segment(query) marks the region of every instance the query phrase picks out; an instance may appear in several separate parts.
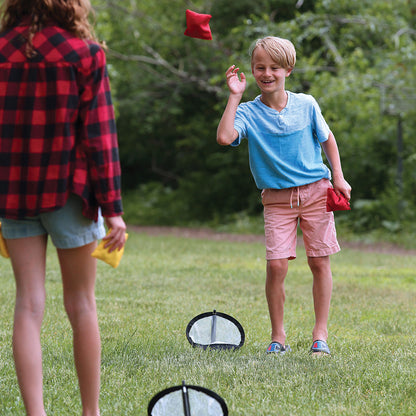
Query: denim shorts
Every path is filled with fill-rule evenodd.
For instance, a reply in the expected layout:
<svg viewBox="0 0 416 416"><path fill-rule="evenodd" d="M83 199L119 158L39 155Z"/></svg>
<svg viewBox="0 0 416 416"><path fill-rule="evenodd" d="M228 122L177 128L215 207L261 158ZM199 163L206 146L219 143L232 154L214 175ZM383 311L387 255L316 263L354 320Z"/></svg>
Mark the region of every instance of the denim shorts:
<svg viewBox="0 0 416 416"><path fill-rule="evenodd" d="M71 193L64 207L55 211L44 213L34 217L27 217L21 220L17 220L1 218L1 231L5 239L14 239L37 236L46 234L50 235L52 241L55 246L60 249L66 249L80 247L102 238L105 236L105 231L103 218L100 213L97 223L87 218L82 215L82 202L81 198Z"/></svg>

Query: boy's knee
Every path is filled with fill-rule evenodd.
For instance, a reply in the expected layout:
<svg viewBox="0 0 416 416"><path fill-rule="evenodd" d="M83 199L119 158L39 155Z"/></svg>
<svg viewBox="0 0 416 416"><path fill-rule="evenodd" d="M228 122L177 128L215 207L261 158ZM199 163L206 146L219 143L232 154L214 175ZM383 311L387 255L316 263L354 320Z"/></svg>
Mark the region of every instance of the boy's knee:
<svg viewBox="0 0 416 416"><path fill-rule="evenodd" d="M267 273L269 277L276 277L283 278L286 276L288 269L288 260L286 259L277 259L275 260L268 260L267 263Z"/></svg>
<svg viewBox="0 0 416 416"><path fill-rule="evenodd" d="M314 275L316 274L319 275L323 273L327 273L330 272L330 261L329 256L326 256L322 257L308 257L308 263L311 270Z"/></svg>

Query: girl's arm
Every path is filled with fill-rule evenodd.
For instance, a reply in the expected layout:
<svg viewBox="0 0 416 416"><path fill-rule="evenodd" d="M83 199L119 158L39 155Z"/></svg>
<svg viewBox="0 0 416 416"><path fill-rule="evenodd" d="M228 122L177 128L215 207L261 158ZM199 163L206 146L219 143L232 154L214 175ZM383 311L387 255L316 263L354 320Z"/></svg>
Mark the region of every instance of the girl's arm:
<svg viewBox="0 0 416 416"><path fill-rule="evenodd" d="M332 132L329 132L328 140L322 143L322 147L325 153L327 159L331 167L333 180L333 185L335 190L337 194L342 193L349 201L351 197L351 187L345 179L342 170L340 157L338 147L334 136Z"/></svg>

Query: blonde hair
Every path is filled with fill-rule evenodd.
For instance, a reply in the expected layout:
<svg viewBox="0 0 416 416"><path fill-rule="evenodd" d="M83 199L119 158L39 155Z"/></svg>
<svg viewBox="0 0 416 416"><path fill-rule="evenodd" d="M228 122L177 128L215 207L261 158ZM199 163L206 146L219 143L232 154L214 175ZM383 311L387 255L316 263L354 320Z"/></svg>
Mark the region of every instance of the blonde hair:
<svg viewBox="0 0 416 416"><path fill-rule="evenodd" d="M89 0L5 0L1 8L1 14L0 31L7 30L22 23L26 19L28 19L29 29L27 39L28 41L26 51L27 56L33 56L33 47L32 42L34 35L38 32L51 21L78 37L82 39L96 40L93 28L89 21L89 16L93 14L93 10Z"/></svg>
<svg viewBox="0 0 416 416"><path fill-rule="evenodd" d="M270 36L263 38L256 41L251 49L251 62L253 63L254 56L254 52L259 48L263 48L276 63L281 67L287 69L293 69L295 65L296 61L296 51L294 46L292 42L286 39L281 38L277 37Z"/></svg>

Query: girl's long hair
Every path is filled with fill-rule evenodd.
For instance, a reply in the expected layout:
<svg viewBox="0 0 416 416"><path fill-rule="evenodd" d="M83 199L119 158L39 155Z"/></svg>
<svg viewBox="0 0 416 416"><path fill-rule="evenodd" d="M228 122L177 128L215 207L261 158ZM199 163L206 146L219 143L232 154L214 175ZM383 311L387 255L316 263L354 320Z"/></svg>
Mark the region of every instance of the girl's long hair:
<svg viewBox="0 0 416 416"><path fill-rule="evenodd" d="M89 0L5 0L0 10L1 14L0 29L2 31L7 30L22 23L27 20L29 24L29 28L27 50L27 55L33 55L33 50L32 41L35 34L51 21L78 37L82 39L96 40L95 34L92 26L89 20L90 15L93 15L93 10Z"/></svg>

